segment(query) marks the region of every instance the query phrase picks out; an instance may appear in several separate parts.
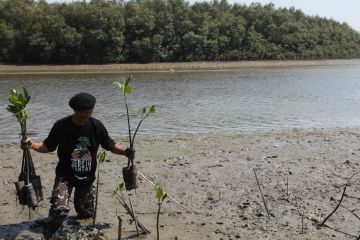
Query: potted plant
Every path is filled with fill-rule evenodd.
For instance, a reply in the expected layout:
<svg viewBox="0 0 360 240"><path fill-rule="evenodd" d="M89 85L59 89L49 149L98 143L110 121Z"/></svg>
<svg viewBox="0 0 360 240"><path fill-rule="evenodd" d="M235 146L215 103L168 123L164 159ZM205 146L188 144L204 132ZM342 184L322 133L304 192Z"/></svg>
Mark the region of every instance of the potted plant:
<svg viewBox="0 0 360 240"><path fill-rule="evenodd" d="M143 107L139 109L141 116L140 120L132 136L132 132L128 105L127 103L127 99L126 95L132 93L133 90L129 82L133 79L131 75L125 79L124 79L122 83L118 82L113 82L114 85L122 91L127 117L128 133L130 148L134 148L134 143L136 135L143 121L148 117L150 113L156 113L156 106L154 105L148 108L147 107ZM137 173L136 167L134 164L134 159L128 159L128 165L122 169L125 186L126 190L131 190L137 188L137 183L136 179Z"/></svg>

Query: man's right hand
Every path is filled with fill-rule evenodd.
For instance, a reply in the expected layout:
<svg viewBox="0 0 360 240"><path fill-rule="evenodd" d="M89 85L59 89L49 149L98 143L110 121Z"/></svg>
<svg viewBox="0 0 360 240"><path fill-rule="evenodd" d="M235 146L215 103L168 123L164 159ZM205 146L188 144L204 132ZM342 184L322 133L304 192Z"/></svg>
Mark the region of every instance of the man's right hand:
<svg viewBox="0 0 360 240"><path fill-rule="evenodd" d="M26 140L22 139L20 143L20 148L23 150L27 148L30 148L32 144L32 142L30 138L24 139Z"/></svg>
<svg viewBox="0 0 360 240"><path fill-rule="evenodd" d="M20 144L20 148L23 150L27 148L35 151L41 153L48 153L49 151L45 144L42 142L43 143L36 142L31 140L31 138L27 138L26 140L21 140Z"/></svg>

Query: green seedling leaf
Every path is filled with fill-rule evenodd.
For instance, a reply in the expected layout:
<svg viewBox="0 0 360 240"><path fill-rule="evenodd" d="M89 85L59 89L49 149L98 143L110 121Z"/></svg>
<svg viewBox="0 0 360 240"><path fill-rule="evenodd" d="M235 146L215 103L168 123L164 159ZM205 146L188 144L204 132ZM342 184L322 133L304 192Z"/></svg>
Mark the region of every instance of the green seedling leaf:
<svg viewBox="0 0 360 240"><path fill-rule="evenodd" d="M129 76L129 77L124 80L124 86L127 87L129 83L132 78L132 75Z"/></svg>
<svg viewBox="0 0 360 240"><path fill-rule="evenodd" d="M132 93L132 87L130 86L126 86L123 88L123 92L125 93L129 93L128 94Z"/></svg>
<svg viewBox="0 0 360 240"><path fill-rule="evenodd" d="M15 114L19 111L18 110L15 106L11 105L8 105L7 109L6 107L7 111L8 111L14 114Z"/></svg>
<svg viewBox="0 0 360 240"><path fill-rule="evenodd" d="M131 93L132 91L132 87L130 86L126 86L125 84L125 80L124 83L120 83L115 81L114 83L113 81L114 86L118 87L120 89L125 93Z"/></svg>
<svg viewBox="0 0 360 240"><path fill-rule="evenodd" d="M125 88L125 93L132 93L132 87L128 86Z"/></svg>
<svg viewBox="0 0 360 240"><path fill-rule="evenodd" d="M155 113L157 111L156 106L157 105L152 105L154 106L151 106L149 111L152 113Z"/></svg>
<svg viewBox="0 0 360 240"><path fill-rule="evenodd" d="M102 152L98 153L97 158L97 162L100 164L104 162L106 158L106 152L104 151L100 151Z"/></svg>
<svg viewBox="0 0 360 240"><path fill-rule="evenodd" d="M167 197L167 193L165 193L161 201L162 201Z"/></svg>
<svg viewBox="0 0 360 240"><path fill-rule="evenodd" d="M10 103L11 103L19 109L23 108L22 107L22 104L19 100L17 96L13 95L11 95L8 99Z"/></svg>
<svg viewBox="0 0 360 240"><path fill-rule="evenodd" d="M26 104L29 102L31 97L29 95L27 90L25 89L27 88L23 88L25 100L26 100Z"/></svg>
<svg viewBox="0 0 360 240"><path fill-rule="evenodd" d="M22 104L20 105L25 106L26 105L26 101L25 97L21 94L18 95L18 101Z"/></svg>
<svg viewBox="0 0 360 240"><path fill-rule="evenodd" d="M160 201L162 201L166 198L167 194L160 186L155 186L155 190L157 199Z"/></svg>
<svg viewBox="0 0 360 240"><path fill-rule="evenodd" d="M16 89L12 88L9 90L10 95L16 95L17 93Z"/></svg>
<svg viewBox="0 0 360 240"><path fill-rule="evenodd" d="M139 109L139 112L144 114L146 111L146 107L143 107Z"/></svg>
<svg viewBox="0 0 360 240"><path fill-rule="evenodd" d="M14 114L15 116L21 124L24 124L25 123L27 118L27 114L26 114L25 110L21 110Z"/></svg>
<svg viewBox="0 0 360 240"><path fill-rule="evenodd" d="M119 89L123 89L124 87L123 83L120 83L115 81L114 83L113 81L113 85L119 88Z"/></svg>
<svg viewBox="0 0 360 240"><path fill-rule="evenodd" d="M115 191L114 190L113 195L117 194L115 193L120 193L124 191L125 190L124 183L121 183L117 185Z"/></svg>

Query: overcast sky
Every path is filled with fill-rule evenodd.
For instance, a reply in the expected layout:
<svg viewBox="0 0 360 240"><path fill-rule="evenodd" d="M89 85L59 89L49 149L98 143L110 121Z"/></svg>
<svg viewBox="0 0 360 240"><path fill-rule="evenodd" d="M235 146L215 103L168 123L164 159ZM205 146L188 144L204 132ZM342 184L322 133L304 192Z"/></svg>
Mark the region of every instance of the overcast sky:
<svg viewBox="0 0 360 240"><path fill-rule="evenodd" d="M238 3L250 5L253 2L257 2L263 4L271 3L271 2L275 4L275 7L294 7L297 9L301 9L305 14L310 15L317 15L321 17L331 18L338 21L342 23L344 22L348 23L351 27L360 32L360 0L256 0L258 1L250 0L228 0L229 4ZM71 2L74 0L48 0L48 2ZM191 0L188 2L192 3L196 1L200 2L205 0Z"/></svg>

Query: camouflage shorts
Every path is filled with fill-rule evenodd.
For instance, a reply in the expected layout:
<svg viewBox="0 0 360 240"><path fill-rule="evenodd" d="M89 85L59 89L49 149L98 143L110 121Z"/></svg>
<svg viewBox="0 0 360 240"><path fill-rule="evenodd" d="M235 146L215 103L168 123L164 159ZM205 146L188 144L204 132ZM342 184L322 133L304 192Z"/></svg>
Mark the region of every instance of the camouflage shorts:
<svg viewBox="0 0 360 240"><path fill-rule="evenodd" d="M54 185L50 202L51 206L49 212L49 218L65 218L68 214L70 210L69 202L73 187L75 188L74 199L74 206L79 218L88 218L93 217L94 213L95 187L93 184L91 184L80 186L75 186L63 178L61 177L56 177Z"/></svg>

